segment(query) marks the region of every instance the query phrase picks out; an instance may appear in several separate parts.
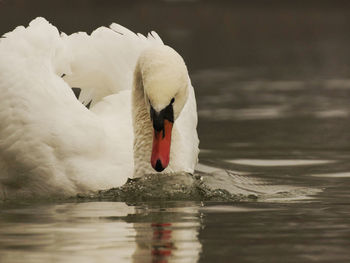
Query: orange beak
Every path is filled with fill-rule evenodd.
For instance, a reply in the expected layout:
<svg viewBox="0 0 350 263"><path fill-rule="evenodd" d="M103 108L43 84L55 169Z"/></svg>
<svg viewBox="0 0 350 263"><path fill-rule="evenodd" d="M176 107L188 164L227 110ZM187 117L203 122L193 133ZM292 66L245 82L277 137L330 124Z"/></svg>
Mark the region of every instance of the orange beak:
<svg viewBox="0 0 350 263"><path fill-rule="evenodd" d="M168 166L170 157L171 138L171 134L173 125L173 123L166 119L164 119L164 124L163 129L159 131L155 130L154 129L153 142L151 160L151 164L154 169L158 172L162 171Z"/></svg>

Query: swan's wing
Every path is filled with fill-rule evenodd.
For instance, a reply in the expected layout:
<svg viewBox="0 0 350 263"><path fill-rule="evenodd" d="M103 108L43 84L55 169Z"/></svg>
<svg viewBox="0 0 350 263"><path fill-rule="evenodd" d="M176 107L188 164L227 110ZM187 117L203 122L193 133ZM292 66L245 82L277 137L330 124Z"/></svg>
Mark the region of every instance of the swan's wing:
<svg viewBox="0 0 350 263"><path fill-rule="evenodd" d="M124 115L126 120L116 122L117 126L105 125L106 121L96 113L90 111L76 99L69 85L61 78L62 74L70 75L73 70L79 71L79 65L72 63L69 42L63 40L57 29L41 17L32 21L27 28L19 27L4 36L0 41L0 195L13 194L25 195L35 193L39 195L71 194L88 189L98 189L121 185L130 174L132 170L132 156L120 154L132 150L132 135L126 136L122 133L114 137L126 142L118 145L115 139L111 139L111 129L131 130L130 112L130 108L126 107L119 109L117 116ZM117 100L128 99L123 95ZM117 171L124 171L118 175ZM89 50L84 50L87 55ZM121 151L115 151L117 147Z"/></svg>
<svg viewBox="0 0 350 263"><path fill-rule="evenodd" d="M100 120L77 100L69 86L60 76L63 72L69 72L69 61L64 56L66 48L56 28L43 19L35 19L27 28L19 27L4 36L0 43L0 170L0 186L12 193L33 193L31 192L56 194L60 192L73 193L81 189L78 183L79 179L77 175L85 164L80 163L78 156L93 158L94 153L98 158L96 151L104 147L105 140L104 131L100 124ZM74 160L78 163L73 164Z"/></svg>
<svg viewBox="0 0 350 263"><path fill-rule="evenodd" d="M42 18L37 18L27 27L18 27L13 31L4 35L0 43L0 190L10 193L29 194L71 194L88 189L93 190L121 185L133 171L132 148L132 132L130 102L130 92L134 67L141 51L151 45L164 44L155 32L146 37L136 34L116 24L111 24L111 29L103 27L96 30L90 36L84 33L79 33L68 36L64 34L60 35L57 29ZM95 105L91 111L78 101L71 90L74 86L82 88L80 100L85 103L92 101Z"/></svg>
<svg viewBox="0 0 350 263"><path fill-rule="evenodd" d="M117 93L122 90L130 89L132 85L133 73L138 58L142 50L152 45L164 45L159 36L154 32L150 33L147 38L140 34L136 34L122 26L114 23L109 28L101 27L97 29L90 35L80 32L65 37L65 40L68 44L71 56L71 72L63 78L73 87L78 87L82 90L78 99L85 105L91 102L91 106L100 101L106 96Z"/></svg>

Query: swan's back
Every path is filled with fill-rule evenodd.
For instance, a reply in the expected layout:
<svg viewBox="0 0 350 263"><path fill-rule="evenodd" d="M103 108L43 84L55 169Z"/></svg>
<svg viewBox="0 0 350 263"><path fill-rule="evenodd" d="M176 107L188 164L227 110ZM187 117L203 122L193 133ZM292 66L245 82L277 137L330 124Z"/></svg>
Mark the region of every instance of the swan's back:
<svg viewBox="0 0 350 263"><path fill-rule="evenodd" d="M93 32L90 36L84 33L79 33L68 36L59 33L57 29L42 18L36 18L27 28L19 27L4 36L0 43L0 197L55 195L70 195L81 191L102 189L122 185L133 173L131 109L130 104L130 90L132 83L132 72L141 51L151 45L161 45L163 41L155 34L146 38L113 23L111 29L102 27ZM79 100L85 104L93 102L90 111L74 97L71 87L82 88Z"/></svg>

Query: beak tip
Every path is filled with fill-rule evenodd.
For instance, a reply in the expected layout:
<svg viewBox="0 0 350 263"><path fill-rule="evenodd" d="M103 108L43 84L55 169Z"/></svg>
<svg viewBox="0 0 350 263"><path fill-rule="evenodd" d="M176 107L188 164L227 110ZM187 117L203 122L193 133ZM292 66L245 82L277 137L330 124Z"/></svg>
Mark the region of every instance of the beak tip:
<svg viewBox="0 0 350 263"><path fill-rule="evenodd" d="M164 168L160 160L161 159L158 159L154 167L154 169L158 172L162 172L165 168L165 166Z"/></svg>

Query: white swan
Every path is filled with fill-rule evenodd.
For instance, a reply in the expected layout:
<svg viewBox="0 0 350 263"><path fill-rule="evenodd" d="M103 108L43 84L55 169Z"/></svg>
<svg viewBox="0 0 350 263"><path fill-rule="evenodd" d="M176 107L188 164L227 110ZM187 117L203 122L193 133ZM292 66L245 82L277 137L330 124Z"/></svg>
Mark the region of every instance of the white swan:
<svg viewBox="0 0 350 263"><path fill-rule="evenodd" d="M138 177L152 173L186 172L193 173L198 158L197 114L195 96L184 61L173 49L165 45L156 33L149 34L147 38L142 35L137 35L120 25L112 24L110 28L100 27L90 35L79 33L70 35L60 34L55 27L42 18L35 18L27 28L20 26L0 39L0 197L7 198L30 196L44 196L71 195L89 190L105 189L122 185L128 177ZM81 91L78 102L70 87L80 87ZM88 102L92 103L89 110L85 106Z"/></svg>

